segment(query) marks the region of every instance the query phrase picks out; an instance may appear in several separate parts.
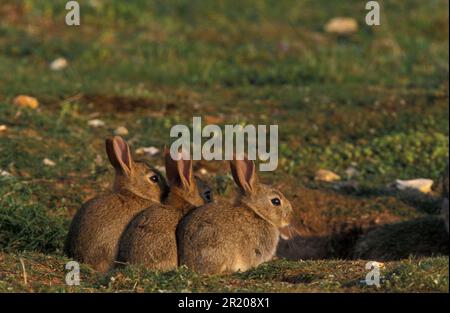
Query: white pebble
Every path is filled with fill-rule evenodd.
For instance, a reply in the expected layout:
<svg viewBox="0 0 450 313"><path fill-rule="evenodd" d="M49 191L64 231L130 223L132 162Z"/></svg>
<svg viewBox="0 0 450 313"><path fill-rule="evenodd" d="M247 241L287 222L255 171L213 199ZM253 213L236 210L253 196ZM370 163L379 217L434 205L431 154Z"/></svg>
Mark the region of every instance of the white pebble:
<svg viewBox="0 0 450 313"><path fill-rule="evenodd" d="M44 158L43 160L43 164L47 166L53 167L57 164L55 162L47 158Z"/></svg>
<svg viewBox="0 0 450 313"><path fill-rule="evenodd" d="M337 181L341 179L340 176L333 172L328 170L323 169L319 169L316 173L315 176L315 180L319 181L330 182Z"/></svg>
<svg viewBox="0 0 450 313"><path fill-rule="evenodd" d="M422 192L423 193L429 193L433 184L433 180L429 179L428 179L418 178L420 179L406 180L401 180L397 179L394 184L395 187L400 190L405 190L410 189Z"/></svg>
<svg viewBox="0 0 450 313"><path fill-rule="evenodd" d="M94 119L89 121L88 120L88 125L95 128L102 127L106 126L105 125L105 122L99 119Z"/></svg>
<svg viewBox="0 0 450 313"><path fill-rule="evenodd" d="M68 61L64 58L61 57L56 59L50 63L50 69L54 71L58 71L63 69L67 67L68 65Z"/></svg>
<svg viewBox="0 0 450 313"><path fill-rule="evenodd" d="M342 17L335 17L328 21L324 28L327 33L332 33L340 35L350 35L354 33L358 30L358 24L356 20L352 18Z"/></svg>
<svg viewBox="0 0 450 313"><path fill-rule="evenodd" d="M147 155L152 157L158 154L161 151L157 148L152 146L150 147L141 147L135 150L136 154L143 155Z"/></svg>
<svg viewBox="0 0 450 313"><path fill-rule="evenodd" d="M348 178L352 178L358 176L359 174L358 170L355 167L351 166L349 167L345 170L345 173Z"/></svg>
<svg viewBox="0 0 450 313"><path fill-rule="evenodd" d="M129 132L127 128L123 126L121 126L117 127L114 131L114 135L119 136L124 136L128 135Z"/></svg>
<svg viewBox="0 0 450 313"><path fill-rule="evenodd" d="M8 172L4 170L0 170L0 176L5 177L10 177L13 175Z"/></svg>

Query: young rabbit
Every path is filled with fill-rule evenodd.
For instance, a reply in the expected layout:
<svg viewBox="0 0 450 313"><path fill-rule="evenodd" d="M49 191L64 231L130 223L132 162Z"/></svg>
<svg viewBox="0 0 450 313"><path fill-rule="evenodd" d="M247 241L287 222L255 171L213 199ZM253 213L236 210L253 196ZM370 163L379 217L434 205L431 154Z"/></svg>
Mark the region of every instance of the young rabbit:
<svg viewBox="0 0 450 313"><path fill-rule="evenodd" d="M255 163L246 159L229 162L234 180L239 188L240 193L233 206L223 204L211 204L195 209L180 222L177 233L178 238L180 263L185 265L197 272L207 274L217 274L244 271L272 259L274 255L280 235L279 229L291 223L293 212L290 202L286 199L280 191L259 183L255 170Z"/></svg>
<svg viewBox="0 0 450 313"><path fill-rule="evenodd" d="M176 236L176 228L182 217L194 208L202 205L206 202L201 196L195 179L193 175L192 160L185 160L181 159L177 161L173 160L170 155L167 149L165 151L165 158L166 174L169 181L170 187L169 195L163 205L154 204L138 215L129 225L121 238L118 261L143 265L152 270L169 270L178 267L178 260ZM210 199L210 191L205 188L201 195L205 195L206 201Z"/></svg>
<svg viewBox="0 0 450 313"><path fill-rule="evenodd" d="M154 203L160 203L168 188L164 179L160 173L141 161L134 161L131 156L130 149L125 141L120 137L106 140L106 151L110 161L116 171L113 191L109 193L92 199L82 205L73 218L65 244L65 251L68 256L84 263L90 264L95 269L104 273L110 269L117 255L119 239L126 226L138 213Z"/></svg>

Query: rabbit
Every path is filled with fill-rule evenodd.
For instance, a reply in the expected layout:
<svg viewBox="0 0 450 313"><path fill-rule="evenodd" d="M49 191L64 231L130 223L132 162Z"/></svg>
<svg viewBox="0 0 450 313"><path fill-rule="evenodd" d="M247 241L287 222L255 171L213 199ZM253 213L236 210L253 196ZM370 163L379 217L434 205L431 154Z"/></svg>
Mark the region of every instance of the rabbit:
<svg viewBox="0 0 450 313"><path fill-rule="evenodd" d="M196 179L193 175L192 160L185 160L181 159L174 161L166 148L164 153L165 159L166 174L170 185L170 190L167 198L163 205L155 204L146 209L131 221L121 238L118 259L118 263L140 264L151 270L169 270L178 267L178 260L176 236L176 228L182 217L194 208L202 205L206 202L211 201L211 191L203 186L203 190L200 194Z"/></svg>
<svg viewBox="0 0 450 313"><path fill-rule="evenodd" d="M182 219L177 230L180 263L201 274L223 274L240 271L245 271L262 263L271 260L274 256L280 235L279 229L290 225L293 218L293 210L291 204L280 191L258 182L254 162L244 157L244 160L236 160L229 162L233 178L240 192L233 206L222 203L207 204L192 211Z"/></svg>
<svg viewBox="0 0 450 313"><path fill-rule="evenodd" d="M129 146L120 136L105 140L107 154L112 165L115 169L115 178L112 192L94 198L84 203L74 216L67 236L64 250L68 256L81 262L89 264L96 270L100 272L106 272L111 269L117 254L120 236L130 221L140 212L154 203L160 203L169 190L164 178L161 174L143 161L136 161L132 159Z"/></svg>
<svg viewBox="0 0 450 313"><path fill-rule="evenodd" d="M447 231L448 233L449 231L449 167L448 162L447 164L444 175L443 184L443 193L442 191L443 201L441 211L441 213L443 217Z"/></svg>

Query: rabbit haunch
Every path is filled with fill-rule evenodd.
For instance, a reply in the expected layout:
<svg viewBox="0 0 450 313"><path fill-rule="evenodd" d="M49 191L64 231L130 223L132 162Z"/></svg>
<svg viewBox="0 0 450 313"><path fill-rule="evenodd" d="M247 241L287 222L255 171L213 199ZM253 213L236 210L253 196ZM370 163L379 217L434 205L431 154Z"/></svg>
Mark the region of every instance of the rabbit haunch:
<svg viewBox="0 0 450 313"><path fill-rule="evenodd" d="M78 261L89 264L98 271L105 272L112 268L117 255L119 238L130 221L141 211L155 203L161 203L167 192L168 187L160 173L143 162L133 160L130 149L125 141L120 137L115 137L111 140L106 140L106 151L110 161L116 171L113 189L111 192L96 197L83 204L73 218L65 244L65 251L68 256Z"/></svg>
<svg viewBox="0 0 450 313"><path fill-rule="evenodd" d="M290 203L281 192L269 186L259 183L255 170L255 164L251 161L246 159L230 162L231 172L240 192L234 204L230 205L226 203L213 203L195 209L185 216L178 226L177 233L180 263L186 265L194 271L207 274L217 274L244 271L270 260L274 255L279 238L279 229L287 226L291 223L293 216L293 211Z"/></svg>
<svg viewBox="0 0 450 313"><path fill-rule="evenodd" d="M164 151L166 173L170 184L170 190L166 199L163 204L155 204L144 210L135 218L130 223L121 237L118 258L119 263L141 264L149 269L158 270L168 270L176 268L178 264L178 260L176 236L176 229L179 222L185 214L196 207L203 205L207 200L203 197L204 193L198 188L196 179L193 173L192 160L172 160L167 149Z"/></svg>
<svg viewBox="0 0 450 313"><path fill-rule="evenodd" d="M222 155L223 140L222 131L220 127L216 125L207 125L202 129L201 117L193 117L192 134L192 144L193 148L192 155L192 160L201 160L203 155L203 160L232 160L237 158L242 160L245 151L245 138L247 135L248 145L247 158L250 160L256 160L258 153L258 158L262 161L259 165L260 171L274 171L278 165L278 125L269 125L269 141L270 145L267 148L267 125L261 125L256 126L252 125L225 125L224 148L224 159ZM172 158L176 159L180 149L184 151L183 159L190 158L191 133L189 127L185 125L174 125L170 131L170 137L177 138L171 145L170 150ZM207 141L202 144L202 138L209 138ZM236 146L234 150L234 138L236 138Z"/></svg>

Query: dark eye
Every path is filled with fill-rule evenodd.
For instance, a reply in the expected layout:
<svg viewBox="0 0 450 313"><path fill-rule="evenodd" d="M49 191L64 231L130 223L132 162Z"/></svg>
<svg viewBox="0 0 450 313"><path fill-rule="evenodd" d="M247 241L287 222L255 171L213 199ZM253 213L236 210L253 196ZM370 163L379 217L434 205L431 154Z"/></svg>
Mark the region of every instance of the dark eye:
<svg viewBox="0 0 450 313"><path fill-rule="evenodd" d="M204 193L204 197L207 202L210 202L211 200L211 192L209 191L205 191Z"/></svg>
<svg viewBox="0 0 450 313"><path fill-rule="evenodd" d="M278 198L273 198L272 200L271 198L271 203L275 206L280 206L281 204L281 200Z"/></svg>
<svg viewBox="0 0 450 313"><path fill-rule="evenodd" d="M150 176L150 178L149 178L152 182L157 183L159 182L159 178L158 175L152 175L154 176Z"/></svg>

